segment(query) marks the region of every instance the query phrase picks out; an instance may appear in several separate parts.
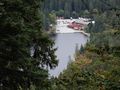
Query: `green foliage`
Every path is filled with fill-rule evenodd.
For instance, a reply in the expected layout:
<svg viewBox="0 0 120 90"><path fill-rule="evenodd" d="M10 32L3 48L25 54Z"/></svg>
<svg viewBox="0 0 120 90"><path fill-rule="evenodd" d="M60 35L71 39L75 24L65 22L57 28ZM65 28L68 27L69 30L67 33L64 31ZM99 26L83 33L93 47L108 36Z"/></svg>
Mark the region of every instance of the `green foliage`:
<svg viewBox="0 0 120 90"><path fill-rule="evenodd" d="M120 70L119 72L120 66L120 28L118 24L120 23L119 16L119 12L120 8L118 4L120 1L116 0L105 0L107 1L101 0L79 0L84 2L84 5L82 6L86 5L86 7L84 7L84 11L80 13L90 16L89 15L95 20L95 24L89 24L89 26L87 30L90 34L91 32L90 40L84 48L81 45L80 53L77 45L76 46L76 56L75 61L70 63L65 71L59 75L58 79L54 81L55 88L57 88L57 90L119 90L120 88ZM91 6L90 8L88 5L88 4ZM73 0L76 1L78 1L77 0ZM90 12L90 14L87 13Z"/></svg>
<svg viewBox="0 0 120 90"><path fill-rule="evenodd" d="M52 24L56 24L56 14L53 12L49 14L50 23Z"/></svg>
<svg viewBox="0 0 120 90"><path fill-rule="evenodd" d="M44 2L43 9L46 11L44 12L48 12L48 13L52 11L53 9L56 12L57 16L64 16L66 18L74 17L75 18L79 16L77 15L81 16L86 17L92 17L96 14L102 13L106 11L109 11L111 9L115 9L119 7L120 1L118 0L105 0L107 1L103 0L45 0Z"/></svg>
<svg viewBox="0 0 120 90"><path fill-rule="evenodd" d="M3 90L20 90L18 89L25 90L29 89L42 90L120 90L120 77L119 79L120 73L120 46L119 42L120 38L120 17L119 19L120 14L119 9L120 11L120 0L45 0L41 5L41 0L1 0L0 3L0 88ZM54 53L56 49L53 48L54 42L50 40L48 36L45 35L42 30L42 24L46 30L51 23L55 24L56 15L59 16L63 16L66 18L82 16L85 17L90 17L95 20L96 24L90 24L88 30L91 34L90 41L84 49L81 45L80 51L76 45L76 58L75 62L69 62L68 69L61 73L59 77L57 78L48 79L48 68L55 68L58 62L57 63L56 57ZM42 12L39 10L43 10Z"/></svg>
<svg viewBox="0 0 120 90"><path fill-rule="evenodd" d="M45 81L47 80L48 76L48 70L44 68L48 67L52 68L56 67L57 63L56 57L54 53L56 49L53 48L54 43L48 37L43 34L41 28L42 28L41 24L40 9L40 5L41 1L39 0L1 0L0 3L0 84L0 88L3 90L16 90L21 88L26 90L27 89L32 85L36 87L38 86L42 88L45 87ZM30 48L33 48L31 53Z"/></svg>
<svg viewBox="0 0 120 90"><path fill-rule="evenodd" d="M64 10L60 9L60 10L56 12L56 15L61 17L64 16Z"/></svg>
<svg viewBox="0 0 120 90"><path fill-rule="evenodd" d="M83 45L81 45L80 50L80 54L83 54L84 53L84 49Z"/></svg>

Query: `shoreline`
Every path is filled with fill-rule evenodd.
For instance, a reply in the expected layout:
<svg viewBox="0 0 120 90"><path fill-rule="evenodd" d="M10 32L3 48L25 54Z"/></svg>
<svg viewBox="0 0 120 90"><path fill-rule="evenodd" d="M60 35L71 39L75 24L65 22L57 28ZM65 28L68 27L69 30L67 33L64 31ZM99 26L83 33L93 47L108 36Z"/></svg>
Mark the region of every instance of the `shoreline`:
<svg viewBox="0 0 120 90"><path fill-rule="evenodd" d="M84 35L89 37L90 35L91 34L87 33L83 30L77 30L67 27L68 25L74 21L78 20L82 23L86 25L89 25L87 24L91 22L87 22L83 21L86 20L82 18L80 19L71 19L73 20L69 19L61 19L57 20L57 24L55 26L55 32L53 33L60 34L60 33L62 34L66 33L64 34L71 33L80 33L84 34Z"/></svg>
<svg viewBox="0 0 120 90"><path fill-rule="evenodd" d="M63 34L76 33L80 33L84 34L84 35L89 37L90 35L90 34L85 32L85 31L76 30L66 27L68 26L59 27L61 26L56 26L56 30L55 33L58 34Z"/></svg>
<svg viewBox="0 0 120 90"><path fill-rule="evenodd" d="M90 35L90 34L83 31L78 31L80 32L64 32L66 33L62 32L56 32L56 34L69 34L76 33L80 33L84 34L84 35L89 37Z"/></svg>

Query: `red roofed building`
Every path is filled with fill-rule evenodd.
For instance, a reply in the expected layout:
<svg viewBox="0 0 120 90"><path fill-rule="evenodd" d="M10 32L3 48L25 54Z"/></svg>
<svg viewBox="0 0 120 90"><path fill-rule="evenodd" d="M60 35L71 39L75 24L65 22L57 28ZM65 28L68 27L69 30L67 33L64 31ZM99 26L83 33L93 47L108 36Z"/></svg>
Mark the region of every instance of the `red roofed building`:
<svg viewBox="0 0 120 90"><path fill-rule="evenodd" d="M83 30L84 28L84 24L80 23L78 23L74 21L73 23L72 21L72 23L68 25L68 27L76 30Z"/></svg>

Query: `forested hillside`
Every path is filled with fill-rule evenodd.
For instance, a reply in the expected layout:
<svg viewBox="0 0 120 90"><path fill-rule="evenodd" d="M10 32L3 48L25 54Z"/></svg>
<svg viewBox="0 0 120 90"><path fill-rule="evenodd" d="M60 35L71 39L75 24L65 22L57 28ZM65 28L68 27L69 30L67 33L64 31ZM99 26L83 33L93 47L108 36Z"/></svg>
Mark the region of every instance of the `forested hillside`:
<svg viewBox="0 0 120 90"><path fill-rule="evenodd" d="M119 0L45 0L44 3L43 8L46 13L48 13L52 12L56 13L57 16L64 16L65 18L76 17L83 15L86 15L92 13L90 14L97 12L101 13L105 11L109 10L115 7L118 8L119 6Z"/></svg>
<svg viewBox="0 0 120 90"><path fill-rule="evenodd" d="M118 0L44 0L42 4L43 18L42 17L43 21L43 25L46 31L47 29L48 31L48 28L51 23L54 24L56 23L54 22L56 17L58 16L59 17L69 18L71 17L76 18L81 17L85 17L94 19L95 14L100 14L104 12L108 11L108 12L112 10L119 10L119 5L120 1Z"/></svg>
<svg viewBox="0 0 120 90"><path fill-rule="evenodd" d="M55 78L53 79L54 83L51 90L120 90L120 45L120 2L119 0L88 0L87 7L89 7L89 4L92 3L92 6L97 8L96 9L97 13L94 13L94 15L95 25L91 24L89 24L89 26L86 31L90 33L91 33L90 40L84 48L80 48L82 49L76 51L76 54L75 61L70 63L68 66L68 67L64 72L60 74L58 78ZM93 5L92 1L96 2L99 1L98 6L97 3ZM84 1L86 0L82 0L80 1ZM101 7L99 6L104 5ZM87 9L90 10L90 8ZM101 3L102 1L102 5Z"/></svg>
<svg viewBox="0 0 120 90"><path fill-rule="evenodd" d="M120 90L120 0L0 0L0 90ZM47 29L50 23L56 24L55 23L56 16L62 16L66 18L70 18L71 17L76 18L80 16L85 17L89 17L95 20L95 24L89 24L89 27L85 30L91 34L90 39L86 46L81 48L80 50L76 50L76 54L75 61L70 63L68 66L68 68L61 73L58 78L52 77L54 78L49 79L48 69L51 68L51 69L56 67L58 63L56 59L55 53L56 49L54 47L54 43L45 33L46 27Z"/></svg>

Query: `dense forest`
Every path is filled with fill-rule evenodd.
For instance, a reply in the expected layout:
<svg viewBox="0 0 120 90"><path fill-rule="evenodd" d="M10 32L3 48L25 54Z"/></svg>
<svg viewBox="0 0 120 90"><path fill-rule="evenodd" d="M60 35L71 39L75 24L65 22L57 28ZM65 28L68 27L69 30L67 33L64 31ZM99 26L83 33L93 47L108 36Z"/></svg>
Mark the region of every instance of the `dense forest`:
<svg viewBox="0 0 120 90"><path fill-rule="evenodd" d="M113 7L114 6L118 7L116 5L120 6L118 5L119 1L120 0L114 0L116 1L112 0L45 0L44 3L45 1L43 8L45 11L46 12L50 12L55 11L58 16L63 16L64 14L64 16L69 18L70 16L75 15L73 14L80 15L82 13L91 11L91 12L95 9L96 9L101 12L103 12L111 8L112 7L108 4L111 3Z"/></svg>
<svg viewBox="0 0 120 90"><path fill-rule="evenodd" d="M0 0L0 90L120 90L120 0ZM69 64L66 70L61 73L58 78L52 77L54 78L49 79L48 69L51 68L51 69L56 67L58 63L55 54L56 49L54 47L54 43L46 33L45 29L50 25L48 24L54 23L55 25L55 20L57 16L62 16L66 18L70 18L71 17L76 18L81 16L86 17L92 18L96 22L93 26L91 23L85 31L91 33L90 40L85 47L81 47L81 50L76 50L76 54L75 61L70 63ZM32 49L35 52L31 52Z"/></svg>
<svg viewBox="0 0 120 90"><path fill-rule="evenodd" d="M57 62L56 57L54 53L56 49L53 48L54 42L50 40L50 38L44 33L42 29L42 25L40 9L41 1L39 0L0 0L0 90L26 90L34 88L40 90L41 87L43 89L48 84L46 83L48 78L48 68L53 68L57 66Z"/></svg>
<svg viewBox="0 0 120 90"><path fill-rule="evenodd" d="M92 17L95 21L96 22L95 25L91 24L89 24L89 27L85 30L91 34L90 39L90 40L86 45L86 46L81 48L81 49L76 51L76 54L75 61L71 62L68 66L66 70L60 74L58 78L53 78L52 81L54 83L51 90L120 90L120 5L120 1L118 0L73 0L74 1L84 1L83 7L85 5L84 9L82 8L78 8L84 11L88 10L89 14L88 13L88 17ZM85 15L84 13L83 16Z"/></svg>
<svg viewBox="0 0 120 90"><path fill-rule="evenodd" d="M108 12L114 9L114 10L118 9L119 11L119 5L120 1L118 0L44 0L43 4L42 5L42 10L44 14L43 15L43 22L44 20L43 24L46 30L48 30L48 28L49 24L54 23L52 24L56 23L54 22L56 17L62 17L67 18L74 17L72 18L84 17L91 18L93 19L95 14L98 13L100 14L101 13L108 11Z"/></svg>

